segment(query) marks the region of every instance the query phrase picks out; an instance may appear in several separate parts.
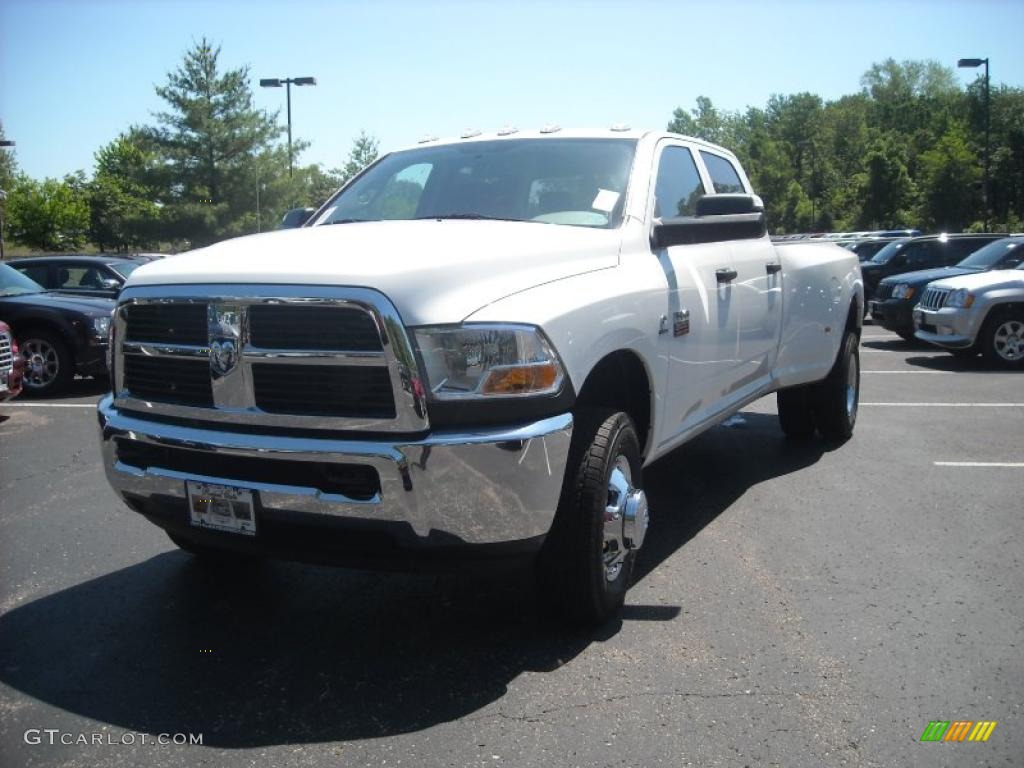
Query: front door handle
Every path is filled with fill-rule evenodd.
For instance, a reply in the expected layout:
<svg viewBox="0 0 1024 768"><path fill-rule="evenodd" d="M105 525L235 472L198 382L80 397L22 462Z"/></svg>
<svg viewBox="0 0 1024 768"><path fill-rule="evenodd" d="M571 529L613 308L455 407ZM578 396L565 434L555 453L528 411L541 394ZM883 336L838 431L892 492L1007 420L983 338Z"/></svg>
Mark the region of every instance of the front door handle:
<svg viewBox="0 0 1024 768"><path fill-rule="evenodd" d="M776 274L782 270L782 263L767 263L766 266L766 272L771 275L772 274Z"/></svg>
<svg viewBox="0 0 1024 768"><path fill-rule="evenodd" d="M715 273L718 283L729 283L739 275L735 269L722 268L724 269L717 269Z"/></svg>

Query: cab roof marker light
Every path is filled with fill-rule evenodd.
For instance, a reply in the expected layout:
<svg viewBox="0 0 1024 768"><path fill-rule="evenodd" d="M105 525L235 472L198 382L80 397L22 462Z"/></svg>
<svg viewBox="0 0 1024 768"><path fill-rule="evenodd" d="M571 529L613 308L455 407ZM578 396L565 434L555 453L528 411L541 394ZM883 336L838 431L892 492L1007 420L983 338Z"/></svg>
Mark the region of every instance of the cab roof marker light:
<svg viewBox="0 0 1024 768"><path fill-rule="evenodd" d="M481 135L481 131L476 129L466 129L461 135L460 133L460 138L464 139L473 138Z"/></svg>
<svg viewBox="0 0 1024 768"><path fill-rule="evenodd" d="M428 135L421 137L418 141L419 144L429 143L430 142L437 141L439 137L432 135Z"/></svg>
<svg viewBox="0 0 1024 768"><path fill-rule="evenodd" d="M610 130L614 132L624 132L630 130L630 125L623 123L616 123L610 126Z"/></svg>
<svg viewBox="0 0 1024 768"><path fill-rule="evenodd" d="M555 133L561 130L561 126L554 124L547 124L541 128L539 132L542 134L548 134Z"/></svg>
<svg viewBox="0 0 1024 768"><path fill-rule="evenodd" d="M518 132L518 128L510 125L506 125L501 128L497 131L497 136L506 136L514 134Z"/></svg>

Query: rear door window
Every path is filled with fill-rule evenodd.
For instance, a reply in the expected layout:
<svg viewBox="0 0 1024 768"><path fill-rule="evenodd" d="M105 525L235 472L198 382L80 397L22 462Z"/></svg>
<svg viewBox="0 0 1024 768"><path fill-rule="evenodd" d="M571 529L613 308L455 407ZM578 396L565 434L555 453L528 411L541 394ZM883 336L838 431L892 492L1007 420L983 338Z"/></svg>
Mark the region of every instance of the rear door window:
<svg viewBox="0 0 1024 768"><path fill-rule="evenodd" d="M723 157L701 150L701 155L713 184L716 193L744 193L745 189L736 170L730 161Z"/></svg>

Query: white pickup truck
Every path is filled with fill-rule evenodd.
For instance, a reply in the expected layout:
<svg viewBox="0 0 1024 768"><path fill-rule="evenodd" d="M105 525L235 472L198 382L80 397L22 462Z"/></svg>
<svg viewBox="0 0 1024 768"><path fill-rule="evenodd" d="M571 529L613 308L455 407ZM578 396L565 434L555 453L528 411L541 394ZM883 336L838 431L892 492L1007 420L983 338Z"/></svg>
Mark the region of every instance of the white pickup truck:
<svg viewBox="0 0 1024 768"><path fill-rule="evenodd" d="M774 246L767 235L764 212L735 156L721 147L667 133L620 130L573 132L547 129L428 142L383 156L349 183L298 229L239 238L141 267L128 279L112 322L112 392L98 405L102 449L109 481L129 506L168 532L177 545L201 556L254 555L366 565L531 562L538 568L539 594L579 621L602 622L620 609L649 520L641 468L762 396L777 390L781 425L790 435L846 439L854 430L859 392L858 346L864 299L857 257L829 243Z"/></svg>

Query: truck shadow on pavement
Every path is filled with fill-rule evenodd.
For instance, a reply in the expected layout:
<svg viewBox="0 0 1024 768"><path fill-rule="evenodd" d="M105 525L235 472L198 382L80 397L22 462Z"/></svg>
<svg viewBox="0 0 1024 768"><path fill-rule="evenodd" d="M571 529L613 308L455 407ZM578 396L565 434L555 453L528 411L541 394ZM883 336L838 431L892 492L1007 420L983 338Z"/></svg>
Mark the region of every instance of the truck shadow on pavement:
<svg viewBox="0 0 1024 768"><path fill-rule="evenodd" d="M509 686L522 672L552 672L621 630L622 623L594 631L568 630L544 621L533 611L528 583L518 579L367 573L286 563L212 569L175 550L24 604L0 616L0 681L50 706L119 728L146 733L202 733L205 746L232 748L363 739L415 731L470 715L492 717ZM799 470L816 462L828 448L818 441L786 443L773 415L745 413L730 427L717 427L652 465L644 474L655 518L637 566L636 581L642 581L755 484ZM667 605L627 605L622 621L677 621L688 593L664 595ZM34 721L45 717L34 703L22 711Z"/></svg>

